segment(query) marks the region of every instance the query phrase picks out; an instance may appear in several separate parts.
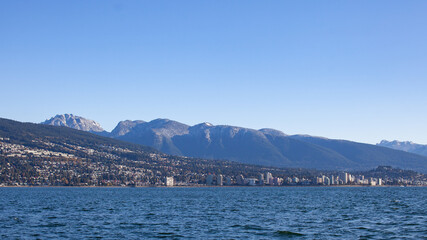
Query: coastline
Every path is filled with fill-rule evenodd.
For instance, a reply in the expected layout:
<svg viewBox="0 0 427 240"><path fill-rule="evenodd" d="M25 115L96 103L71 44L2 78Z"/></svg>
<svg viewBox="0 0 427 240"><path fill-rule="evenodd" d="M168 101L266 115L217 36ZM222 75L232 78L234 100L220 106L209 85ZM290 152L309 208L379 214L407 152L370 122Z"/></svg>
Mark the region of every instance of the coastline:
<svg viewBox="0 0 427 240"><path fill-rule="evenodd" d="M308 187L315 188L381 188L388 187L392 188L397 187L427 187L427 186L423 185L409 185L405 186L401 185L383 185L379 186L361 185L335 185L323 186L309 185L303 186L305 185L291 186L288 185L284 186L247 186L243 185L227 186L215 186L200 185L196 186L0 186L0 188L171 188L169 189L176 188L304 188Z"/></svg>

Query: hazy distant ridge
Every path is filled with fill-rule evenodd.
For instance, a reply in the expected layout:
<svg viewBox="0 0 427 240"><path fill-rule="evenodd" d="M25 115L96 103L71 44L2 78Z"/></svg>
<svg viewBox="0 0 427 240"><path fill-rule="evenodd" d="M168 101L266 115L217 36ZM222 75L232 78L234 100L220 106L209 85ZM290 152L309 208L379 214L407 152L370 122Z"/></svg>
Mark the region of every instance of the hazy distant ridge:
<svg viewBox="0 0 427 240"><path fill-rule="evenodd" d="M425 156L427 156L427 145L418 144L408 141L399 141L395 140L393 141L382 140L381 142L376 145L403 151L417 154Z"/></svg>

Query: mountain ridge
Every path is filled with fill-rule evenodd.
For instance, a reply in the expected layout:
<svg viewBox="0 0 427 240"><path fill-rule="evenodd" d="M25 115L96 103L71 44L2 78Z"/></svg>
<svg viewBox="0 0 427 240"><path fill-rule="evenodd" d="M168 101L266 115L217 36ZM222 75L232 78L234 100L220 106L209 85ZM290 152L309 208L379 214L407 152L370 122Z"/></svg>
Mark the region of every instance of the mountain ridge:
<svg viewBox="0 0 427 240"><path fill-rule="evenodd" d="M427 156L427 145L419 144L415 143L411 141L399 141L395 140L391 141L383 140L379 143L375 145L380 146L394 149L417 154L424 156Z"/></svg>
<svg viewBox="0 0 427 240"><path fill-rule="evenodd" d="M265 128L260 130L226 125L214 125L207 123L202 123L191 126L173 120L160 118L147 122L140 120L133 121L129 120L121 121L111 133L94 133L130 142L152 147L162 152L173 155L201 158L230 160L247 164L252 164L279 167L304 168L312 168L328 170L356 170L370 169L379 165L390 165L396 167L406 168L427 172L427 157L374 145L360 143L344 140L338 140L306 135L294 135L290 136L278 130Z"/></svg>

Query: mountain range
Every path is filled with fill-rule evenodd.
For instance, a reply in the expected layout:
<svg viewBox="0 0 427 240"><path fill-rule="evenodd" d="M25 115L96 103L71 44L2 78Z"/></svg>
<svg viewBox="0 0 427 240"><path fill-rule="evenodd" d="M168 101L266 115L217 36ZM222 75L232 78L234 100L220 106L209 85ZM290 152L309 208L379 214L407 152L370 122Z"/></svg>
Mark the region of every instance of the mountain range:
<svg viewBox="0 0 427 240"><path fill-rule="evenodd" d="M221 159L250 164L279 167L308 168L331 170L359 170L371 169L381 165L388 165L401 168L427 172L427 157L386 147L341 140L330 139L305 135L294 135L290 136L280 131L272 129L262 129L258 130L240 127L224 125L213 125L209 123L203 123L192 126L168 119L157 119L147 122L141 120L135 121L128 120L119 122L111 133L101 130L100 125L94 121L73 115L68 114L64 115L58 115L42 123L51 125L66 126L77 129L92 129L87 131L129 142L152 147L167 154L208 159ZM80 127L78 123L85 123ZM73 124L67 125L68 121Z"/></svg>
<svg viewBox="0 0 427 240"><path fill-rule="evenodd" d="M381 142L376 145L403 151L417 154L425 156L427 156L427 145L418 144L408 141L398 141L396 140L392 141L382 140Z"/></svg>

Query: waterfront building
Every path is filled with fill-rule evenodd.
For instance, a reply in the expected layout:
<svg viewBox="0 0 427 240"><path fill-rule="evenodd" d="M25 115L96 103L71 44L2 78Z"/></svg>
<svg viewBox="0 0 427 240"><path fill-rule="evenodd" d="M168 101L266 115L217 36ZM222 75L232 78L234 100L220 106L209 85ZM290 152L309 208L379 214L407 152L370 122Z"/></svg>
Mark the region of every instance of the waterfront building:
<svg viewBox="0 0 427 240"><path fill-rule="evenodd" d="M304 178L300 181L302 185L311 185L313 182L309 179L304 179Z"/></svg>
<svg viewBox="0 0 427 240"><path fill-rule="evenodd" d="M174 186L174 178L172 177L166 177L165 180L166 186Z"/></svg>
<svg viewBox="0 0 427 240"><path fill-rule="evenodd" d="M259 185L264 185L264 174L260 173L259 176Z"/></svg>
<svg viewBox="0 0 427 240"><path fill-rule="evenodd" d="M343 173L340 173L338 177L339 179L340 184L345 184L349 183L349 176L350 174L346 172L341 172Z"/></svg>
<svg viewBox="0 0 427 240"><path fill-rule="evenodd" d="M326 185L331 185L331 182L329 178L327 177L325 177L324 180L323 184Z"/></svg>
<svg viewBox="0 0 427 240"><path fill-rule="evenodd" d="M271 173L269 172L267 172L266 175L266 184L268 184L272 185L273 184L272 180L273 182L273 177Z"/></svg>
<svg viewBox="0 0 427 240"><path fill-rule="evenodd" d="M215 177L211 174L209 174L206 178L206 184L208 185L212 185L213 183L213 177Z"/></svg>
<svg viewBox="0 0 427 240"><path fill-rule="evenodd" d="M273 180L273 185L278 186L282 185L283 179L278 177L274 177Z"/></svg>
<svg viewBox="0 0 427 240"><path fill-rule="evenodd" d="M231 177L226 177L225 184L225 185L230 186L232 184Z"/></svg>
<svg viewBox="0 0 427 240"><path fill-rule="evenodd" d="M223 184L223 175L219 174L217 177L217 184L218 186L222 186Z"/></svg>
<svg viewBox="0 0 427 240"><path fill-rule="evenodd" d="M354 175L348 174L348 178L349 182L354 183L356 181L356 177Z"/></svg>
<svg viewBox="0 0 427 240"><path fill-rule="evenodd" d="M245 179L243 175L238 175L236 181L238 185L244 185L245 183Z"/></svg>
<svg viewBox="0 0 427 240"><path fill-rule="evenodd" d="M256 186L256 183L258 179L254 178L249 178L245 179L248 185L251 186Z"/></svg>
<svg viewBox="0 0 427 240"><path fill-rule="evenodd" d="M298 183L299 182L299 178L298 177L294 177L293 179L293 183Z"/></svg>

